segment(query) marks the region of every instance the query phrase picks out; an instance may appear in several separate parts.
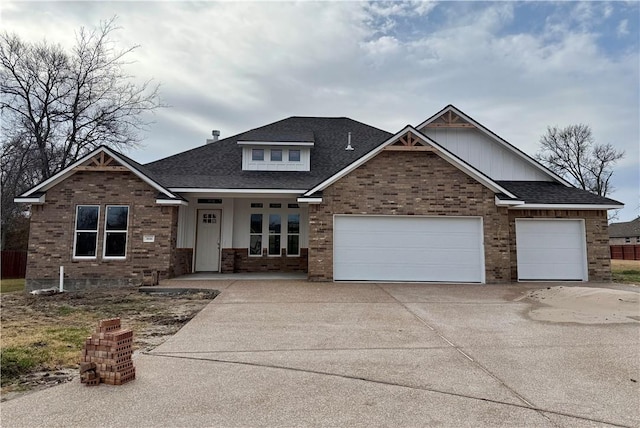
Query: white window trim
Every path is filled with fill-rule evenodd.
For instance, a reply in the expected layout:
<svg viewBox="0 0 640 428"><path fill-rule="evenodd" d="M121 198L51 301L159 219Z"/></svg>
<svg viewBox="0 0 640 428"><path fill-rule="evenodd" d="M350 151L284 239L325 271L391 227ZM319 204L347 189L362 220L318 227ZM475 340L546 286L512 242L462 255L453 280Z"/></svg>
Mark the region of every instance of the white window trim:
<svg viewBox="0 0 640 428"><path fill-rule="evenodd" d="M269 156L270 162L284 162L284 158L285 150L279 149L275 149L271 148L273 149L269 149ZM280 152L280 159L273 159L273 151Z"/></svg>
<svg viewBox="0 0 640 428"><path fill-rule="evenodd" d="M128 233L129 227L130 207L127 205L105 205L105 212L103 238L102 258L106 260L125 260L127 257L127 249L129 244ZM107 221L108 209L111 207L127 207L127 229L123 231L118 230L112 231L107 231ZM106 250L107 232L114 233L125 233L125 252L124 256L106 256Z"/></svg>
<svg viewBox="0 0 640 428"><path fill-rule="evenodd" d="M300 249L301 245L300 238L300 225L302 216L300 212L289 212L285 215L287 215L287 227L285 247L287 251L287 257L300 257L301 253ZM292 214L298 214L298 233L289 233L289 221L288 217ZM288 242L289 236L298 236L298 250L297 254L289 254Z"/></svg>
<svg viewBox="0 0 640 428"><path fill-rule="evenodd" d="M263 256L264 244L264 221L265 215L262 208L251 208L254 210L260 210L255 212L250 212L249 219L249 232L248 255L250 257L254 257L258 258ZM260 233L251 233L251 216L254 214L260 214L262 217L261 223L262 229ZM259 254L251 254L251 237L258 234L261 238L261 246Z"/></svg>
<svg viewBox="0 0 640 428"><path fill-rule="evenodd" d="M275 258L282 257L282 249L287 250L287 257L301 257L302 241L301 243L302 234L300 228L303 226L299 225L299 235L298 254L290 255L288 253L288 214L298 214L300 224L303 217L301 208L289 208L287 204L291 201L285 201L279 202L276 200L275 202L263 203L265 205L261 208L250 208L249 217L249 241L247 246L249 257L263 257L265 248L267 251L267 257ZM262 233L260 234L262 238L261 254L250 254L251 238L252 235L258 235L258 233L250 233L250 222L252 214L262 214ZM280 236L280 254L269 254L269 236L273 236L269 232L269 216L273 214L280 215L281 219L281 228L279 234L272 234ZM269 203L281 203L282 208L269 208Z"/></svg>
<svg viewBox="0 0 640 428"><path fill-rule="evenodd" d="M282 255L283 244L282 237L283 236L282 229L282 223L283 217L282 208L273 208L268 211L269 220L272 215L278 215L280 218L280 233L271 233L269 226L271 221L268 221L266 226L267 228L266 233L267 239L267 257L281 257ZM278 254L270 254L270 236L280 236L280 241L279 250Z"/></svg>
<svg viewBox="0 0 640 428"><path fill-rule="evenodd" d="M301 162L302 160L302 153L300 149L291 149L287 150L287 161L289 162L296 163L296 164ZM291 151L297 151L298 153L298 160L292 160L290 156Z"/></svg>
<svg viewBox="0 0 640 428"><path fill-rule="evenodd" d="M265 155L266 155L267 150L263 149L253 148L251 150L251 161L254 162L264 162L266 157ZM256 151L261 151L262 153L262 159L254 159L254 152L258 152Z"/></svg>
<svg viewBox="0 0 640 428"><path fill-rule="evenodd" d="M73 256L72 258L76 260L90 260L97 259L98 237L99 228L100 224L100 205L88 205L80 204L76 206L76 211L74 221L74 233ZM95 256L76 256L77 237L79 232L94 232L96 235ZM95 230L78 230L77 228L78 212L80 207L98 207L98 216Z"/></svg>

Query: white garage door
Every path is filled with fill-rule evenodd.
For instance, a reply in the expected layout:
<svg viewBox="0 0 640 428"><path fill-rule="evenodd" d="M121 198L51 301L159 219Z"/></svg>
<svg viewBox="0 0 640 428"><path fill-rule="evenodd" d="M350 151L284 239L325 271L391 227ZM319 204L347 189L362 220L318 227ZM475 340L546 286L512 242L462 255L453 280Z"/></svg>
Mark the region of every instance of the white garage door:
<svg viewBox="0 0 640 428"><path fill-rule="evenodd" d="M516 221L516 235L518 280L587 280L586 247L584 225L583 220L532 220L522 219Z"/></svg>
<svg viewBox="0 0 640 428"><path fill-rule="evenodd" d="M334 280L390 281L470 282L484 282L484 257L482 223L480 218L447 217L385 216L359 216L337 215L334 221Z"/></svg>

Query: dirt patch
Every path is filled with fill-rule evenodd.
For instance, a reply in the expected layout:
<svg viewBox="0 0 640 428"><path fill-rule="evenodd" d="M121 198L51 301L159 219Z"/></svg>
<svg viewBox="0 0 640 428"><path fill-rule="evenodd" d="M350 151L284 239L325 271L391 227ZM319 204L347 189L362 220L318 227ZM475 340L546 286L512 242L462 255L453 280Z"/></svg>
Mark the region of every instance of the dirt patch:
<svg viewBox="0 0 640 428"><path fill-rule="evenodd" d="M522 299L528 299L534 303L534 307L528 312L528 316L535 320L553 322L565 322L587 324L629 323L636 323L640 321L640 293L633 291L628 291L605 288L599 288L572 286L558 286L529 291Z"/></svg>
<svg viewBox="0 0 640 428"><path fill-rule="evenodd" d="M134 330L134 352L149 351L162 343L190 320L219 293L213 289L176 295L140 293L137 288L114 289L71 292L46 296L42 295L36 296L24 293L7 293L0 296L0 316L2 339L2 401L36 390L78 378L78 365L84 340L96 326L99 319L121 317L123 327Z"/></svg>

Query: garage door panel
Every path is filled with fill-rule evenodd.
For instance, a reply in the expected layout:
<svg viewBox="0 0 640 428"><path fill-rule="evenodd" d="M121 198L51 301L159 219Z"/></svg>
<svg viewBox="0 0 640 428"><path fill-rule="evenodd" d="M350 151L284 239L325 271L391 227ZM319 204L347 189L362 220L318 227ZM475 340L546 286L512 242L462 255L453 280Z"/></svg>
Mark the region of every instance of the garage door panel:
<svg viewBox="0 0 640 428"><path fill-rule="evenodd" d="M518 219L516 223L516 243L518 278L522 280L587 280L586 245L583 220L532 220Z"/></svg>
<svg viewBox="0 0 640 428"><path fill-rule="evenodd" d="M477 282L477 266L467 267L461 267L457 265L444 265L440 264L430 265L423 265L418 279L413 265L405 264L386 265L367 263L360 263L336 262L335 267L337 271L341 272L339 280L380 281L434 281L429 278L445 278L450 276L452 270L455 270L456 274L455 282Z"/></svg>
<svg viewBox="0 0 640 428"><path fill-rule="evenodd" d="M582 255L578 252L571 252L564 249L551 249L521 250L521 256L530 264L536 263L539 264L574 264L582 265Z"/></svg>
<svg viewBox="0 0 640 428"><path fill-rule="evenodd" d="M445 235L440 238L435 238L429 239L419 234L400 234L396 235L380 234L361 235L351 234L346 234L340 238L335 239L342 248L355 250L376 248L379 247L381 242L385 242L385 249L393 248L396 249L417 251L418 250L425 251L425 248L436 247L440 246L442 242L446 242L446 247L441 250L451 250L464 251L468 249L470 245L476 248L480 247L480 240L474 238L462 237L455 239L449 239Z"/></svg>
<svg viewBox="0 0 640 428"><path fill-rule="evenodd" d="M482 239L482 226L480 218L449 218L385 216L336 216L334 223L334 279L340 280L482 282L484 273Z"/></svg>

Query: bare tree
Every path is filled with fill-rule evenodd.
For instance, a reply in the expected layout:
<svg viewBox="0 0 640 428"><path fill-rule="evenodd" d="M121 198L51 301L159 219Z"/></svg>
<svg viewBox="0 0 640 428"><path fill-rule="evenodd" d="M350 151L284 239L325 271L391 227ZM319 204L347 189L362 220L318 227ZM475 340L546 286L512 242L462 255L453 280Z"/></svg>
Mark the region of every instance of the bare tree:
<svg viewBox="0 0 640 428"><path fill-rule="evenodd" d="M90 31L82 27L76 34L76 43L70 50L45 42L33 43L24 41L15 34L4 33L0 35L0 111L2 115L0 143L2 147L2 225L14 214L18 208L10 206L13 197L33 185L54 175L100 145L106 145L122 151L136 146L140 143L142 131L146 131L151 123L147 114L162 106L158 94L159 87L150 81L138 83L125 71L127 55L136 50L138 46L119 49L111 36L117 29L114 17Z"/></svg>
<svg viewBox="0 0 640 428"><path fill-rule="evenodd" d="M578 124L561 128L557 126L547 127L547 132L540 138L540 150L535 157L551 170L579 187L601 196L606 196L612 192L611 178L613 174L613 167L617 161L624 157L624 151L618 151L610 144L595 144L591 129L588 125Z"/></svg>

